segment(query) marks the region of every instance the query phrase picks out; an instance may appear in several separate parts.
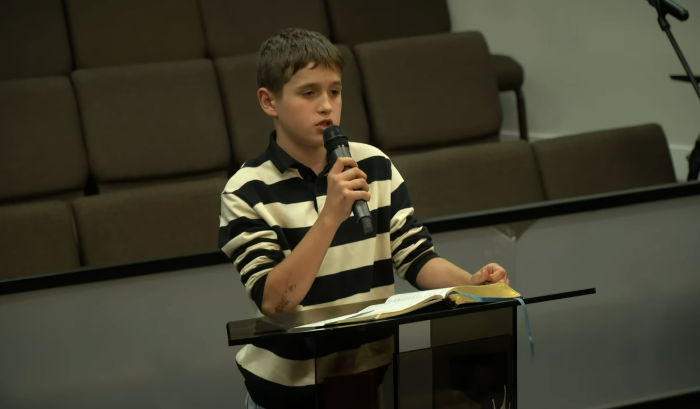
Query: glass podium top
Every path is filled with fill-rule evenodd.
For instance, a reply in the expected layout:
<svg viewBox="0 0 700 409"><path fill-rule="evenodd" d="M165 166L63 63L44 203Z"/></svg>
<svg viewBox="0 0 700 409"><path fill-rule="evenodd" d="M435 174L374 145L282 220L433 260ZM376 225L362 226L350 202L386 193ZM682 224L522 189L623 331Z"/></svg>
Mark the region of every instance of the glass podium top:
<svg viewBox="0 0 700 409"><path fill-rule="evenodd" d="M368 306L383 303L386 299L375 300L316 309L296 312L284 313L250 319L228 322L227 329L229 346L241 345L284 337L286 340L292 337L299 338L312 337L335 336L374 329L395 327L405 324L505 308L511 308L520 305L516 300L510 300L499 302L466 304L457 308L451 307L444 303L437 303L403 315L379 320L330 325L316 328L296 328L300 326L357 312ZM530 304L595 294L595 288L580 290L527 298L523 298L526 304Z"/></svg>

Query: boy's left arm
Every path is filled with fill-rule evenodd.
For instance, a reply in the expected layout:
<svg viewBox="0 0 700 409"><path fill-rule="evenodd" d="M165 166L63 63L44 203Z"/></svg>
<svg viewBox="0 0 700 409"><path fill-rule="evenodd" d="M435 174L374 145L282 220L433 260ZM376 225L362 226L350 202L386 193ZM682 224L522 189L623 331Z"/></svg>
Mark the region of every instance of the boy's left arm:
<svg viewBox="0 0 700 409"><path fill-rule="evenodd" d="M435 254L429 232L413 215L409 192L403 179L397 169L391 163L391 180L392 184L391 203L391 225L390 232L391 238L392 256L397 273L401 277L406 279L414 286L421 290L425 290L452 287L460 285L479 285L503 282L509 285L509 281L505 270L497 264L491 263L483 267L476 274L471 274Z"/></svg>
<svg viewBox="0 0 700 409"><path fill-rule="evenodd" d="M430 260L421 268L416 278L416 283L421 290L444 288L462 285L477 285L499 283L503 283L510 284L506 271L499 265L495 263L491 263L483 267L476 274L471 274L446 260L438 257Z"/></svg>

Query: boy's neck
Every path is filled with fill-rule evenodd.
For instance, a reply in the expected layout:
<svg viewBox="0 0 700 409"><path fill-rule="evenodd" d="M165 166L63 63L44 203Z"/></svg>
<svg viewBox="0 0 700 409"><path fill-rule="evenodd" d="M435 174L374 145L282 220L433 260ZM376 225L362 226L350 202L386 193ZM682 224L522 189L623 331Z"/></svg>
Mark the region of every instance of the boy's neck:
<svg viewBox="0 0 700 409"><path fill-rule="evenodd" d="M276 130L277 138L277 145L281 148L294 159L300 163L314 171L317 175L321 173L327 162L325 147L314 148L297 144L283 132L278 129Z"/></svg>

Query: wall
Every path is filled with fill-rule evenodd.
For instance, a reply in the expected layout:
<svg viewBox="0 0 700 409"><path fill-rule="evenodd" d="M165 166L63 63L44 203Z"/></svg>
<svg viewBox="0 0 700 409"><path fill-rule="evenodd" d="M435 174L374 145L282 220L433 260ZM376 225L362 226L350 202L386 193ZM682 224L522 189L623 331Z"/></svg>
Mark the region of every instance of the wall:
<svg viewBox="0 0 700 409"><path fill-rule="evenodd" d="M524 89L531 135L536 138L550 137L651 122L659 123L664 128L671 148L677 175L682 180L687 176L686 156L700 132L700 100L690 84L670 80L669 75L685 73L668 39L658 26L655 10L644 0L610 1L606 0L572 1L550 0L448 0L453 31L478 30L484 34L492 52L513 56L524 67L525 75ZM690 18L682 23L668 16L672 30L694 73L700 76L700 48L696 45L700 36L700 0L678 0L690 12ZM509 93L502 97L505 111L503 131L507 136L517 133L517 119L513 94Z"/></svg>

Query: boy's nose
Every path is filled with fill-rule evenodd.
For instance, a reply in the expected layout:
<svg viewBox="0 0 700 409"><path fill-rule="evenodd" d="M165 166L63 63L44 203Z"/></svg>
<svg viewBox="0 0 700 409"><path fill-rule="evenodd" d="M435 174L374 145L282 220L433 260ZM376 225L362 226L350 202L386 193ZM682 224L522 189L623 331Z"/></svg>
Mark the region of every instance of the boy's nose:
<svg viewBox="0 0 700 409"><path fill-rule="evenodd" d="M332 106L328 97L323 97L319 102L318 108L319 112L328 113L330 113L332 109Z"/></svg>

